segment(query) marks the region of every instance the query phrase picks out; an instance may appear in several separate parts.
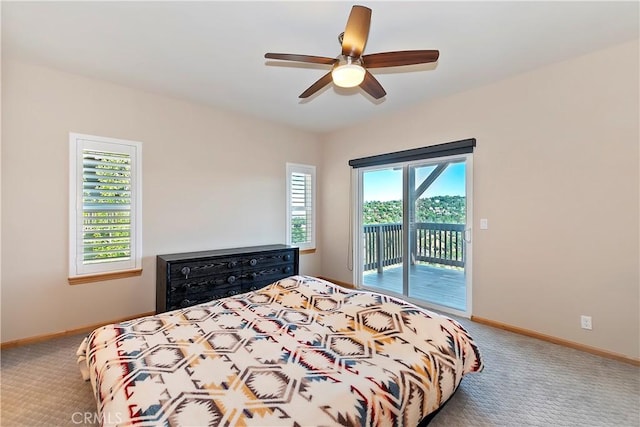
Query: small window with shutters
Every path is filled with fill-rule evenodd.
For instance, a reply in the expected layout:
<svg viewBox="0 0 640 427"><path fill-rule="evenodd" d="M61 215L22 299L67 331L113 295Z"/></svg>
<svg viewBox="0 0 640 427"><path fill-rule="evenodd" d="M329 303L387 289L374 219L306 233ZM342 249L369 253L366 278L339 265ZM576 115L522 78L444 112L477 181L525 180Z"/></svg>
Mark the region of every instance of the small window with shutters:
<svg viewBox="0 0 640 427"><path fill-rule="evenodd" d="M287 179L287 244L298 247L302 250L311 250L315 249L316 245L315 237L316 233L315 214L316 170L315 166L286 163Z"/></svg>
<svg viewBox="0 0 640 427"><path fill-rule="evenodd" d="M71 133L70 138L70 237L69 280L72 284L123 277L140 274L142 254L141 241L141 142L130 141Z"/></svg>

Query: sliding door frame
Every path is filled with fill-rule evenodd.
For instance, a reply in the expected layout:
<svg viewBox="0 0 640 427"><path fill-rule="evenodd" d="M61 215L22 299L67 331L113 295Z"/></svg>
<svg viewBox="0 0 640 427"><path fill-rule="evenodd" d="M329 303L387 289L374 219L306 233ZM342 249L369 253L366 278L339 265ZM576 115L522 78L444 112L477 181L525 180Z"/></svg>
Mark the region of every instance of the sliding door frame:
<svg viewBox="0 0 640 427"><path fill-rule="evenodd" d="M389 293L421 306L468 318L472 315L472 299L473 221L473 152L469 153L407 161L356 168L351 170L352 196L352 213L351 224L353 224L351 240L353 251L353 283L359 288L375 291L380 291L363 286L363 269L364 265L362 208L363 204L363 174L371 171L398 168L403 170L403 201L403 243L403 294ZM465 244L465 281L466 303L464 311L420 300L413 299L408 296L409 292L410 257L405 255L410 253L410 227L404 225L409 217L411 207L409 197L410 185L409 172L411 167L424 164L450 161L459 160L465 161L465 175L466 219L464 236Z"/></svg>

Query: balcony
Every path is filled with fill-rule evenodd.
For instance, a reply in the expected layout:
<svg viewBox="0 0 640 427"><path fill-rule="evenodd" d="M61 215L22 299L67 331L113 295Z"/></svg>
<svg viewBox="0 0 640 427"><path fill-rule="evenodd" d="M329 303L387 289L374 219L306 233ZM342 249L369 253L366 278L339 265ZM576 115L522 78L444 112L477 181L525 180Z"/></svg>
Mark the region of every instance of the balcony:
<svg viewBox="0 0 640 427"><path fill-rule="evenodd" d="M409 297L464 311L466 306L464 224L422 223L415 223L411 244L411 251ZM403 237L402 224L373 224L364 226L364 269L363 282L365 286L399 294L403 293L402 277Z"/></svg>

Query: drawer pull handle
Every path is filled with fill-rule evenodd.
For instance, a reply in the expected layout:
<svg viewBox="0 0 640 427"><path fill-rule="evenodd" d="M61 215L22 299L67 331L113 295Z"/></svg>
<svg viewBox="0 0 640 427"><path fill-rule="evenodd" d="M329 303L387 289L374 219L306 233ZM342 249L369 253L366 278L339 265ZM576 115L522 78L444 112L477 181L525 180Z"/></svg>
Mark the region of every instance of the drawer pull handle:
<svg viewBox="0 0 640 427"><path fill-rule="evenodd" d="M185 299L181 301L180 306L181 307L189 307L187 306L191 305L191 301L187 299Z"/></svg>
<svg viewBox="0 0 640 427"><path fill-rule="evenodd" d="M227 282L230 284L234 283L236 281L236 277L234 276L230 276L227 278Z"/></svg>
<svg viewBox="0 0 640 427"><path fill-rule="evenodd" d="M185 277L185 279L188 279L188 277L191 271L190 267L186 267L186 266L180 270L181 272Z"/></svg>
<svg viewBox="0 0 640 427"><path fill-rule="evenodd" d="M237 265L237 261L230 261L227 265L228 268L231 269L236 267Z"/></svg>
<svg viewBox="0 0 640 427"><path fill-rule="evenodd" d="M287 266L283 268L283 272L286 273L290 273L292 270L291 266Z"/></svg>
<svg viewBox="0 0 640 427"><path fill-rule="evenodd" d="M253 266L257 265L257 260L255 259L251 259L249 262L250 265Z"/></svg>
<svg viewBox="0 0 640 427"><path fill-rule="evenodd" d="M291 259L291 255L290 254L287 254L283 255L283 260L285 261L289 261Z"/></svg>

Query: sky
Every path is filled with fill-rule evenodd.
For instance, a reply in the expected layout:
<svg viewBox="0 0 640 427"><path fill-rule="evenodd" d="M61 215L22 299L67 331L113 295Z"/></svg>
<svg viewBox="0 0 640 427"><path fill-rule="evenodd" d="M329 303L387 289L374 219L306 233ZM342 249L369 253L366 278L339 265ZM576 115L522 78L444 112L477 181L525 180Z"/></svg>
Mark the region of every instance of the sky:
<svg viewBox="0 0 640 427"><path fill-rule="evenodd" d="M380 201L399 200L402 198L402 169L385 169L377 171L368 171L364 173L364 190L363 197L365 202L376 200ZM465 196L465 162L450 164L445 170L421 197L429 197L441 195ZM436 166L435 165L416 167L416 181L418 186L423 181Z"/></svg>

